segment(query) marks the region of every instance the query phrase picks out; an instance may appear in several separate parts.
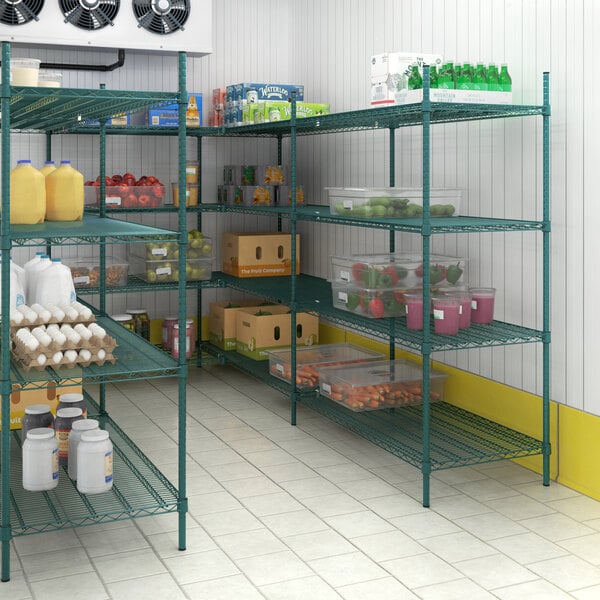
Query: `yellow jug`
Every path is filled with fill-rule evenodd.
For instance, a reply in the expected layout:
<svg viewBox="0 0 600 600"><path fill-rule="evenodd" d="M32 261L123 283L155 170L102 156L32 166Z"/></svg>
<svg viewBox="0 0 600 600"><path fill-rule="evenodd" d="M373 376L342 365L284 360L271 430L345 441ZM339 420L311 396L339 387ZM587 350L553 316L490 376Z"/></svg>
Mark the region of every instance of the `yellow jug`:
<svg viewBox="0 0 600 600"><path fill-rule="evenodd" d="M39 171L32 166L30 160L19 160L16 167L11 170L10 175L10 224L35 224L43 222L46 210L46 199L45 178Z"/></svg>
<svg viewBox="0 0 600 600"><path fill-rule="evenodd" d="M83 174L73 168L68 160L63 160L58 168L47 175L45 179L46 193L46 220L53 221L75 221L82 220L84 205L84 179Z"/></svg>

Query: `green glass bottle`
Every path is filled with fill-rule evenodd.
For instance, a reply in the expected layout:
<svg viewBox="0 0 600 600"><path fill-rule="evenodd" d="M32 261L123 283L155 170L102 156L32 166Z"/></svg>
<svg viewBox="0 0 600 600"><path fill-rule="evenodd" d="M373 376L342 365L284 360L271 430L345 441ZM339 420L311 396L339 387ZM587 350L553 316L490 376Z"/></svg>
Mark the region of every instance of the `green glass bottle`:
<svg viewBox="0 0 600 600"><path fill-rule="evenodd" d="M500 90L506 92L512 92L512 80L508 72L507 66L504 62L501 66L501 68L498 79Z"/></svg>
<svg viewBox="0 0 600 600"><path fill-rule="evenodd" d="M430 66L430 88L437 88L438 86L438 77L437 69L435 65Z"/></svg>
<svg viewBox="0 0 600 600"><path fill-rule="evenodd" d="M488 91L501 91L499 81L499 76L497 68L495 64L490 64L488 67L486 75L487 75Z"/></svg>
<svg viewBox="0 0 600 600"><path fill-rule="evenodd" d="M438 76L438 88L445 89L454 89L455 86L454 81L454 72L452 62L446 62L442 67Z"/></svg>
<svg viewBox="0 0 600 600"><path fill-rule="evenodd" d="M411 72L409 76L408 83L408 90L415 89L421 89L423 86L422 78L417 65L413 65L411 68Z"/></svg>
<svg viewBox="0 0 600 600"><path fill-rule="evenodd" d="M488 87L486 72L483 63L478 63L475 70L473 77L473 88L477 90L487 91Z"/></svg>
<svg viewBox="0 0 600 600"><path fill-rule="evenodd" d="M457 89L469 90L473 89L473 78L472 69L470 64L465 62L460 69L460 73L457 77Z"/></svg>

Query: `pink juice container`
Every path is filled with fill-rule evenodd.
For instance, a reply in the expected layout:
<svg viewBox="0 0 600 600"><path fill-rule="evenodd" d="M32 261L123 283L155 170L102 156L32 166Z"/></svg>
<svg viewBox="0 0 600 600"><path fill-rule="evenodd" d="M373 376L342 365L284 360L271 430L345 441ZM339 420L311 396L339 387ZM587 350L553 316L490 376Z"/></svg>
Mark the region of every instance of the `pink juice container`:
<svg viewBox="0 0 600 600"><path fill-rule="evenodd" d="M433 308L434 328L436 334L450 335L457 334L459 330L459 321L460 299L454 295L448 295L446 296L432 297Z"/></svg>
<svg viewBox="0 0 600 600"><path fill-rule="evenodd" d="M471 323L472 301L472 294L468 291L450 291L445 295L450 295L458 298L460 303L459 310L459 329L469 328Z"/></svg>
<svg viewBox="0 0 600 600"><path fill-rule="evenodd" d="M471 320L473 323L486 324L490 324L493 320L495 295L495 288L469 288L472 295L471 310Z"/></svg>
<svg viewBox="0 0 600 600"><path fill-rule="evenodd" d="M408 329L417 330L422 330L423 324L423 298L421 292L408 292L404 294L406 306L406 311L407 319L406 323Z"/></svg>

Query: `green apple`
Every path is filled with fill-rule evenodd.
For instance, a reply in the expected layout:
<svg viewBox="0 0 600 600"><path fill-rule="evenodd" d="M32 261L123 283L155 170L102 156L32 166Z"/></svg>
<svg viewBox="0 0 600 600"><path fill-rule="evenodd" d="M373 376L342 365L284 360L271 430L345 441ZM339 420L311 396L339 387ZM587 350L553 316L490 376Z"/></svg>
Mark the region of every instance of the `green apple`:
<svg viewBox="0 0 600 600"><path fill-rule="evenodd" d="M201 248L201 254L205 256L211 256L212 254L212 244L209 244L205 243Z"/></svg>
<svg viewBox="0 0 600 600"><path fill-rule="evenodd" d="M157 277L156 272L150 269L149 268L146 272L146 277L147 281L153 283L157 281Z"/></svg>

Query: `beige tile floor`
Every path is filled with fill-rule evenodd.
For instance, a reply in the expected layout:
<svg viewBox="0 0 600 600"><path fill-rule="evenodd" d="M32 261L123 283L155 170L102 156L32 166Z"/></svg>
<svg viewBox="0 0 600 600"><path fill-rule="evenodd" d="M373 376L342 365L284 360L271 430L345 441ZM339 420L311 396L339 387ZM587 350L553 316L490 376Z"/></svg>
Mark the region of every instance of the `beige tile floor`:
<svg viewBox="0 0 600 600"><path fill-rule="evenodd" d="M421 478L418 470L301 406L296 427L289 427L289 401L281 394L226 366L191 371L188 398L188 550L177 551L177 516L165 515L16 538L13 542L11 582L0 585L1 600L138 600L256 600L336 599L355 600L563 599L596 600L600 597L600 503L556 483L544 489L540 476L508 461L437 472L432 476L432 508L424 509L420 504ZM177 480L176 386L172 380L127 383L109 390L109 411L168 477Z"/></svg>

